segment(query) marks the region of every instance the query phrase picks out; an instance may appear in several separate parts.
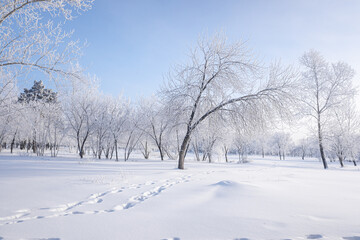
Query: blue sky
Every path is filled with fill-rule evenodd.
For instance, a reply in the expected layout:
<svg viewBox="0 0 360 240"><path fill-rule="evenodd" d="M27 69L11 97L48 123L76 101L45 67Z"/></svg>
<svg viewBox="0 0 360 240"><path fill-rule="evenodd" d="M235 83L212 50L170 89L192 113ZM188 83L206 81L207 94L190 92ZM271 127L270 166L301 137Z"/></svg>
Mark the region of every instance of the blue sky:
<svg viewBox="0 0 360 240"><path fill-rule="evenodd" d="M133 99L143 96L149 96L158 90L171 66L177 63L186 62L188 49L196 44L198 37L203 34L211 35L220 31L224 32L230 41L246 40L248 45L258 57L266 62L281 59L284 64L296 64L300 56L309 49L319 50L325 57L331 61L341 60L350 63L360 74L360 1L351 0L333 1L266 1L198 0L176 1L172 0L142 1L96 0L93 9L83 14L67 24L67 28L75 30L73 38L88 42L89 46L84 49L84 55L81 59L81 64L85 66L89 73L97 75L101 81L101 90L105 93L115 95L122 94Z"/></svg>

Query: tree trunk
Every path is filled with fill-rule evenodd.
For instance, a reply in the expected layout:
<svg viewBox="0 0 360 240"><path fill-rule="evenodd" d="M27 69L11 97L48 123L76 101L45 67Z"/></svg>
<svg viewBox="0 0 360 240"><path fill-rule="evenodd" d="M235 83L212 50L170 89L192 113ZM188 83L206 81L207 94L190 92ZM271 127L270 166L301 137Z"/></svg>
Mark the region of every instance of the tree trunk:
<svg viewBox="0 0 360 240"><path fill-rule="evenodd" d="M226 162L228 162L228 149L225 145L224 147L224 153Z"/></svg>
<svg viewBox="0 0 360 240"><path fill-rule="evenodd" d="M84 158L83 157L85 154L84 148L85 142L84 141L80 144L79 153L80 158Z"/></svg>
<svg viewBox="0 0 360 240"><path fill-rule="evenodd" d="M18 131L16 131L13 137L10 148L11 152L11 155L13 153L13 149L15 144L15 139L17 132Z"/></svg>
<svg viewBox="0 0 360 240"><path fill-rule="evenodd" d="M341 155L339 156L338 157L341 167L344 167L343 161L343 157Z"/></svg>
<svg viewBox="0 0 360 240"><path fill-rule="evenodd" d="M281 161L282 159L282 157L281 152L279 147L279 151L278 154Z"/></svg>
<svg viewBox="0 0 360 240"><path fill-rule="evenodd" d="M183 170L184 168L184 162L187 151L188 146L190 142L190 136L191 132L188 130L181 145L179 153L178 168Z"/></svg>
<svg viewBox="0 0 360 240"><path fill-rule="evenodd" d="M201 161L200 160L199 150L197 144L194 143L193 146L193 150L197 161Z"/></svg>
<svg viewBox="0 0 360 240"><path fill-rule="evenodd" d="M165 160L164 159L164 154L162 148L162 146L160 145L158 145L159 153L160 153L161 161Z"/></svg>
<svg viewBox="0 0 360 240"><path fill-rule="evenodd" d="M27 154L31 148L32 144L31 145L31 140L29 137L28 141L26 149L27 147Z"/></svg>
<svg viewBox="0 0 360 240"><path fill-rule="evenodd" d="M103 150L104 152L105 158L108 159L109 159L110 153L110 148L108 144L106 147L107 148Z"/></svg>
<svg viewBox="0 0 360 240"><path fill-rule="evenodd" d="M149 159L150 151L148 147L148 143L149 142L145 141L145 144L142 144L141 142L142 148L143 146L143 151L141 151L145 159Z"/></svg>
<svg viewBox="0 0 360 240"><path fill-rule="evenodd" d="M241 163L241 150L239 148L237 152L238 152L238 157L239 161L237 162Z"/></svg>
<svg viewBox="0 0 360 240"><path fill-rule="evenodd" d="M102 149L103 148L99 147L98 154L98 159L101 159L102 153Z"/></svg>
<svg viewBox="0 0 360 240"><path fill-rule="evenodd" d="M115 147L115 151L116 161L119 161L118 156L118 150L117 141L115 138L114 143Z"/></svg>
<svg viewBox="0 0 360 240"><path fill-rule="evenodd" d="M324 169L327 169L328 167L325 156L323 146L321 142L319 142L319 147L320 151L321 159L323 163Z"/></svg>
<svg viewBox="0 0 360 240"><path fill-rule="evenodd" d="M86 154L85 153L84 149L86 141L89 135L89 131L88 129L85 135L83 140L81 142L79 132L78 130L77 139L78 143L78 147L80 158L84 158L82 157Z"/></svg>
<svg viewBox="0 0 360 240"><path fill-rule="evenodd" d="M328 167L325 156L324 151L322 140L323 140L322 138L321 125L320 120L320 116L318 116L318 134L319 148L322 162L323 162L324 169L327 169Z"/></svg>
<svg viewBox="0 0 360 240"><path fill-rule="evenodd" d="M32 146L33 153L36 153L37 151L37 144L35 139L33 139Z"/></svg>
<svg viewBox="0 0 360 240"><path fill-rule="evenodd" d="M81 159L82 159L84 155L84 151L82 147L79 152L79 155Z"/></svg>
<svg viewBox="0 0 360 240"><path fill-rule="evenodd" d="M112 159L113 158L114 148L115 147L112 147L110 153L110 159Z"/></svg>

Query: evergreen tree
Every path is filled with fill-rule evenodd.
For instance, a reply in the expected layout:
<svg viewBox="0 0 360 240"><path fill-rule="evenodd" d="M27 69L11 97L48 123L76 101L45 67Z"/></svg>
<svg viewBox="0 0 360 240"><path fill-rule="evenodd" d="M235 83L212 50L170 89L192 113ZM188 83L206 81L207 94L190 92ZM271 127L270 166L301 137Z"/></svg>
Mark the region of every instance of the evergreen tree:
<svg viewBox="0 0 360 240"><path fill-rule="evenodd" d="M19 104L20 103L29 103L35 101L43 102L48 103L56 103L57 101L57 93L52 91L51 89L46 89L42 81L34 81L34 84L30 90L29 88L29 90L25 88L23 93L21 93L18 99Z"/></svg>

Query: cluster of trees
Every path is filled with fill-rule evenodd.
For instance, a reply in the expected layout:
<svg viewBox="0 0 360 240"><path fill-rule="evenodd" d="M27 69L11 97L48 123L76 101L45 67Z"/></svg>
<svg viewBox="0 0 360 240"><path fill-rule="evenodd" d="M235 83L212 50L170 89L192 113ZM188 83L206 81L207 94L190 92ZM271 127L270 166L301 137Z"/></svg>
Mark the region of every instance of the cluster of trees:
<svg viewBox="0 0 360 240"><path fill-rule="evenodd" d="M346 160L352 161L356 166L360 151L357 143L360 138L358 118L353 100L354 90L351 86L352 73L347 65L343 65L342 72L333 68L338 65L332 65L330 73L322 77L324 82L312 82L307 69L301 73L290 68L284 68L277 64L269 66L269 76L264 77L264 68L253 66L251 62L242 63L246 67L238 72L237 65L240 61L236 59L227 60L229 48L225 50L225 57L211 53L211 57L216 56L217 60L204 58L205 65L198 60L191 60L193 65L179 68L169 79L169 83L155 96L132 103L128 100L120 97L106 96L99 91L97 85L91 82L77 82L67 91L59 94L47 89L41 81L35 81L31 89L11 94L10 109L12 113L1 115L0 145L11 149L15 147L41 155L48 149L52 156L56 156L60 146L71 149L75 148L81 159L86 155L97 158L120 159L128 160L134 150L141 152L145 159L156 155L161 159L179 159L179 168L184 168L184 160L186 153L191 152L196 161L228 161L228 154L238 154L238 162L246 162L248 154L267 155L277 155L284 161L287 156L320 157L325 156L331 161L338 160L342 167ZM307 120L315 119L312 131L306 139L294 141L290 133L268 130L278 126L277 122L294 121L293 116ZM202 54L215 49L216 51L228 45L217 46L207 45L207 50L202 49ZM320 58L319 53L309 52L303 56L312 55ZM228 64L223 68L217 64ZM340 82L345 76L348 81ZM267 81L259 83L263 78ZM311 84L322 88L314 88ZM314 74L320 80L319 74ZM350 76L343 75L351 72ZM324 80L334 81L329 83Z"/></svg>
<svg viewBox="0 0 360 240"><path fill-rule="evenodd" d="M80 157L88 155L98 158L113 158L119 161L119 149L127 161L134 150L140 150L146 159L155 150L161 158L178 159L178 168L183 170L186 154L192 152L197 161L214 161L215 155L228 162L228 153L238 153L240 163L246 161L247 154L277 154L284 160L287 155L308 156L318 156L327 169L327 159L338 160L342 167L345 160L351 160L355 164L360 155L356 143L359 138L358 116L353 101L356 90L352 86L354 72L350 66L342 62L329 63L316 51L306 52L300 59L299 67L283 66L278 61L267 66L258 62L242 42L230 43L222 36L201 39L191 52L189 62L175 67L168 76L168 80L156 96L133 103L121 97L104 96L85 76L75 60L80 52L79 43L70 40L71 33L62 30L64 22L60 19L72 20L72 11L81 12L91 8L93 0L5 0L0 5L0 119L0 145L12 149L16 147L42 155L49 149L52 156L56 156L60 146L75 147ZM294 121L294 118L306 119L312 131L307 139L291 145L291 137L288 133L269 131L281 122ZM46 80L52 80L58 87L58 94L45 87L42 81L36 81L30 90L17 91L17 83L34 72L41 73ZM43 13L51 17L42 18Z"/></svg>

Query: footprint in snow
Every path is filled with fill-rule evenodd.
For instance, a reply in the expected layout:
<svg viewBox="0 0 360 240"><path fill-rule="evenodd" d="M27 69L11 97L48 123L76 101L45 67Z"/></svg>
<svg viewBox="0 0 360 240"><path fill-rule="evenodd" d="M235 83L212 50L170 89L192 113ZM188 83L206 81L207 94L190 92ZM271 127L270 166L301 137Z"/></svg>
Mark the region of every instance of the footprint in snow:
<svg viewBox="0 0 360 240"><path fill-rule="evenodd" d="M0 217L0 221L12 220L21 218L29 215L30 214L29 212L25 212L21 210L20 211L16 211L17 213L17 214L5 217Z"/></svg>
<svg viewBox="0 0 360 240"><path fill-rule="evenodd" d="M119 193L126 189L124 186L119 189L113 188L111 190L104 192L91 194L86 200L60 205L54 208L45 207L43 208L39 208L39 210L46 210L50 212L55 212L57 213L45 216L41 216L25 217L31 214L31 211L28 209L23 209L16 211L16 215L0 218L0 220L13 220L11 221L0 224L1 225L20 223L29 220L48 218L62 217L71 215L88 214L110 213L131 208L140 203L146 200L159 194L163 191L177 184L181 183L188 182L192 175L189 175L181 178L169 179L162 180L165 184L144 192L142 194L130 197L130 199L126 203L116 206L112 209L89 211L81 212L83 211L77 211L67 212L76 207L78 207L84 204L89 204L100 203L104 200L99 197L103 197L109 194ZM139 188L143 186L153 185L157 182L151 181L141 184L133 184L126 188L128 189ZM180 238L171 238L177 240Z"/></svg>
<svg viewBox="0 0 360 240"><path fill-rule="evenodd" d="M84 214L84 212L77 211L73 211L75 212L73 212L71 213L76 215L79 214Z"/></svg>
<svg viewBox="0 0 360 240"><path fill-rule="evenodd" d="M92 204L104 202L102 201L104 200L100 198L98 199L91 200L86 203L91 204Z"/></svg>

